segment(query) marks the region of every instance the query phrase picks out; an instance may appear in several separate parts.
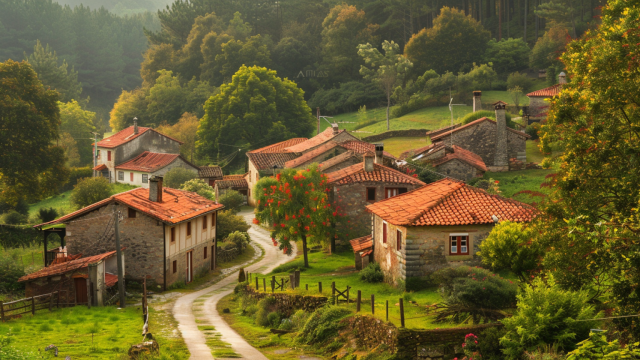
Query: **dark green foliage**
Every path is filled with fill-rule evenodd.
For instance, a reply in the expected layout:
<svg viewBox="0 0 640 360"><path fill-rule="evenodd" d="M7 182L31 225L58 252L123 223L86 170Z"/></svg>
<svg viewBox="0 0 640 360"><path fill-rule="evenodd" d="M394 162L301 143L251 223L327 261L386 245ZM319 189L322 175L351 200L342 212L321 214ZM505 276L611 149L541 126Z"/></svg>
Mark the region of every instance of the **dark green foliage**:
<svg viewBox="0 0 640 360"><path fill-rule="evenodd" d="M244 268L240 268L238 275L238 283L243 283L247 281L245 273Z"/></svg>
<svg viewBox="0 0 640 360"><path fill-rule="evenodd" d="M320 107L322 114L339 114L345 112L349 112L358 110L360 106L366 106L368 108L376 108L380 103L385 101L385 94L379 87L371 83L364 83L356 81L342 83L337 87L326 89L320 89L315 92L309 100L309 106L313 109Z"/></svg>
<svg viewBox="0 0 640 360"><path fill-rule="evenodd" d="M218 202L225 206L225 210L228 210L235 214L240 211L242 205L245 201L244 196L237 191L233 190L227 190L218 200Z"/></svg>
<svg viewBox="0 0 640 360"><path fill-rule="evenodd" d="M36 244L41 244L43 237L41 233L29 225L24 226L13 226L9 227L5 226L0 226L0 246L6 249L20 247L27 247Z"/></svg>
<svg viewBox="0 0 640 360"><path fill-rule="evenodd" d="M468 114L463 117L460 123L464 125L479 119L485 117L495 120L495 112L488 110L482 110L474 112ZM513 129L517 129L518 125L512 121L512 115L506 111L505 115L507 122L507 126Z"/></svg>
<svg viewBox="0 0 640 360"><path fill-rule="evenodd" d="M56 52L47 44L45 49L38 39L31 55L27 57L25 52L26 59L36 72L40 81L46 86L57 91L60 95L60 102L68 102L71 100L81 100L80 96L82 92L82 87L78 80L78 74L72 66L70 70L66 60L63 60L59 66Z"/></svg>
<svg viewBox="0 0 640 360"><path fill-rule="evenodd" d="M197 175L194 171L185 169L185 168L178 167L170 170L165 174L163 180L164 186L169 188L180 189L184 183L197 177Z"/></svg>
<svg viewBox="0 0 640 360"><path fill-rule="evenodd" d="M26 275L21 265L20 259L14 259L9 256L0 256L0 293L15 292L24 289L24 283L20 283L17 281L20 277Z"/></svg>
<svg viewBox="0 0 640 360"><path fill-rule="evenodd" d="M59 215L56 209L49 207L51 208L40 208L38 211L38 217L44 224L44 222L48 222L56 219Z"/></svg>
<svg viewBox="0 0 640 360"><path fill-rule="evenodd" d="M243 216L235 215L232 211L227 210L217 212L217 234L218 238L224 239L228 237L232 233L236 231L242 232L246 232L251 226L245 222Z"/></svg>
<svg viewBox="0 0 640 360"><path fill-rule="evenodd" d="M488 42L484 57L484 62L488 63L491 62L495 70L500 74L507 74L515 71L519 71L527 68L528 66L530 49L529 48L525 41L520 38L510 38L499 41L492 39Z"/></svg>
<svg viewBox="0 0 640 360"><path fill-rule="evenodd" d="M514 72L509 75L507 79L507 88L512 89L517 86L521 87L525 94L533 85L533 80L524 73Z"/></svg>
<svg viewBox="0 0 640 360"><path fill-rule="evenodd" d="M263 327L272 326L271 320L275 320L272 315L270 321L269 316L274 312L276 305L276 299L272 297L266 297L258 302L257 306L258 310L256 313L255 318L256 324ZM277 324L273 327L277 328ZM279 315L278 317L278 323L279 321Z"/></svg>
<svg viewBox="0 0 640 360"><path fill-rule="evenodd" d="M78 184L80 180L85 178L89 178L93 176L93 171L91 167L87 166L88 167L73 167L69 169L70 172L68 181L61 187L60 191L63 192L71 190Z"/></svg>
<svg viewBox="0 0 640 360"><path fill-rule="evenodd" d="M20 213L15 210L10 210L2 215L1 218L2 223L11 225L24 224L28 222L28 216L24 215Z"/></svg>
<svg viewBox="0 0 640 360"><path fill-rule="evenodd" d="M103 177L97 177L93 178L87 178L80 181L75 187L71 194L70 200L73 205L79 208L84 207L105 199L111 195L111 185L107 179Z"/></svg>
<svg viewBox="0 0 640 360"><path fill-rule="evenodd" d="M531 140L537 140L539 137L538 133L541 127L541 125L538 121L526 126L525 131L525 133L531 136Z"/></svg>
<svg viewBox="0 0 640 360"><path fill-rule="evenodd" d="M359 276L361 281L372 283L376 283L384 281L384 276L378 263L370 263L365 268L360 271Z"/></svg>
<svg viewBox="0 0 640 360"><path fill-rule="evenodd" d="M322 344L333 338L337 335L339 330L346 326L339 321L352 313L347 309L329 305L318 309L312 314L305 325L299 333L297 337L298 341L307 345Z"/></svg>
<svg viewBox="0 0 640 360"><path fill-rule="evenodd" d="M233 244L236 248L242 252L248 244L250 240L249 241L249 236L246 232L242 232L236 231L232 233L225 239L225 243L226 242Z"/></svg>
<svg viewBox="0 0 640 360"><path fill-rule="evenodd" d="M272 312L270 312L267 316L267 321L269 325L273 328L278 328L280 324L280 320L281 318L279 313L274 311Z"/></svg>
<svg viewBox="0 0 640 360"><path fill-rule="evenodd" d="M434 285L429 276L424 276L420 277L408 277L406 280L405 289L409 292L415 292L427 289L434 286Z"/></svg>
<svg viewBox="0 0 640 360"><path fill-rule="evenodd" d="M10 204L9 203L0 201L0 214L3 213L7 212L11 210L14 210L21 214L26 215L28 215L29 211L29 204L23 199L19 199L14 205Z"/></svg>
<svg viewBox="0 0 640 360"><path fill-rule="evenodd" d="M501 349L500 342L500 338L507 332L501 327L492 327L482 331L478 336L478 346L483 360L503 360L504 358Z"/></svg>

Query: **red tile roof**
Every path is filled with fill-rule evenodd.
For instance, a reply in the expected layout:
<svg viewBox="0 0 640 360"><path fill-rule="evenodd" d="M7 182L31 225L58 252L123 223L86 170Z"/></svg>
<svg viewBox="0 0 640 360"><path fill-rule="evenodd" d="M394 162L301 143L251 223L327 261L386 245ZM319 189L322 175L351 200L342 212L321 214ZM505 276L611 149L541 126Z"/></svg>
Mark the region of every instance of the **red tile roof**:
<svg viewBox="0 0 640 360"><path fill-rule="evenodd" d="M221 210L224 206L213 201L207 199L195 193L182 190L167 188L163 189L163 202L154 202L149 199L149 189L145 188L137 188L113 196L61 217L55 220L33 226L38 227L46 225L66 222L114 202L133 208L153 218L169 224L176 224L210 212Z"/></svg>
<svg viewBox="0 0 640 360"><path fill-rule="evenodd" d="M245 178L247 174L233 174L229 175L224 175L222 178L222 180L234 180L241 179Z"/></svg>
<svg viewBox="0 0 640 360"><path fill-rule="evenodd" d="M220 189L229 189L227 188L236 189L248 189L248 184L245 178L238 178L240 179L236 179L220 180L216 181L215 186Z"/></svg>
<svg viewBox="0 0 640 360"><path fill-rule="evenodd" d="M309 138L291 138L293 139L286 140L275 144L269 145L265 147L250 151L247 153L280 153L289 152L285 148L296 145L305 141Z"/></svg>
<svg viewBox="0 0 640 360"><path fill-rule="evenodd" d="M319 134L311 138L297 144L290 146L285 149L289 152L297 153L301 153L324 143L334 138L337 134L335 136L333 133L333 127L329 127ZM339 130L338 135L339 134L346 130Z"/></svg>
<svg viewBox="0 0 640 360"><path fill-rule="evenodd" d="M100 164L102 165L98 165L91 170L100 171L107 169L107 166L104 164Z"/></svg>
<svg viewBox="0 0 640 360"><path fill-rule="evenodd" d="M248 158L254 165L258 170L271 170L275 164L279 168L283 168L286 162L299 157L294 153L247 153Z"/></svg>
<svg viewBox="0 0 640 360"><path fill-rule="evenodd" d="M107 148L113 148L119 146L132 140L140 136L147 131L154 131L164 136L181 144L184 143L174 138L170 137L155 130L147 127L138 127L138 134L133 134L134 130L134 126L130 126L109 137L98 142L97 145L98 147Z"/></svg>
<svg viewBox="0 0 640 360"><path fill-rule="evenodd" d="M90 264L97 262L115 255L117 251L111 251L99 255L91 256L48 266L40 270L22 277L17 281L21 282L44 277L59 275L87 267Z"/></svg>
<svg viewBox="0 0 640 360"><path fill-rule="evenodd" d="M113 274L107 273L105 273L105 286L108 288L113 286L117 283L118 279L118 276Z"/></svg>
<svg viewBox="0 0 640 360"><path fill-rule="evenodd" d="M441 143L434 143L436 144L431 144L420 148L408 150L402 153L399 158L402 159L406 159L411 155L415 157L426 152L430 153L445 146L445 144Z"/></svg>
<svg viewBox="0 0 640 360"><path fill-rule="evenodd" d="M373 244L372 236L371 235L367 235L362 237L350 240L350 243L353 249L354 253L358 253L358 252L372 248Z"/></svg>
<svg viewBox="0 0 640 360"><path fill-rule="evenodd" d="M306 153L301 156L286 162L285 165L286 168L295 168L304 164L321 155L328 151L340 146L340 145L332 141L327 141L327 142L310 151Z"/></svg>
<svg viewBox="0 0 640 360"><path fill-rule="evenodd" d="M542 89L534 91L530 93L526 94L526 96L531 97L551 97L555 96L559 94L562 88L562 84L558 84Z"/></svg>
<svg viewBox="0 0 640 360"><path fill-rule="evenodd" d="M368 205L366 209L394 225L411 226L493 224L492 214L497 216L500 221L506 220L518 222L527 222L532 220L537 212L531 205L489 194L485 191L451 179L443 179L418 189Z"/></svg>
<svg viewBox="0 0 640 360"><path fill-rule="evenodd" d="M201 178L222 178L223 174L222 169L218 166L201 166L198 172L198 176Z"/></svg>
<svg viewBox="0 0 640 360"><path fill-rule="evenodd" d="M377 182L399 184L426 185L426 184L418 179L394 169L378 164L374 164L374 170L370 172L364 171L364 165L362 162L327 174L328 182L339 185L364 182Z"/></svg>
<svg viewBox="0 0 640 360"><path fill-rule="evenodd" d="M362 160L362 156L355 154L352 150L345 152L329 159L319 164L321 170L329 169L330 168L345 161L347 161L353 158L358 160L360 161Z"/></svg>
<svg viewBox="0 0 640 360"><path fill-rule="evenodd" d="M449 153L442 157L432 161L433 166L437 166L443 164L452 160L457 159L466 163L472 166L481 171L486 172L487 170L486 165L480 156L472 152L462 148L456 145L453 145L453 152Z"/></svg>
<svg viewBox="0 0 640 360"><path fill-rule="evenodd" d="M152 152L146 151L136 157L126 162L116 166L116 170L126 170L146 172L150 172L151 173L160 170L173 162L180 156L184 162L190 163L179 154L154 153ZM195 168L198 168L194 165Z"/></svg>
<svg viewBox="0 0 640 360"><path fill-rule="evenodd" d="M375 153L375 144L369 143L362 141L345 141L347 142L340 143L340 145L355 152L360 154L364 154L370 151ZM389 158L396 159L397 158L390 153L383 150L383 156Z"/></svg>
<svg viewBox="0 0 640 360"><path fill-rule="evenodd" d="M476 125L482 122L487 121L492 122L490 123L496 124L496 121L486 117L481 118L473 121L467 124L461 126L453 130L442 133L431 138L432 143L449 135L456 132ZM521 136L528 138L531 136L523 132L507 127L507 131L508 130Z"/></svg>

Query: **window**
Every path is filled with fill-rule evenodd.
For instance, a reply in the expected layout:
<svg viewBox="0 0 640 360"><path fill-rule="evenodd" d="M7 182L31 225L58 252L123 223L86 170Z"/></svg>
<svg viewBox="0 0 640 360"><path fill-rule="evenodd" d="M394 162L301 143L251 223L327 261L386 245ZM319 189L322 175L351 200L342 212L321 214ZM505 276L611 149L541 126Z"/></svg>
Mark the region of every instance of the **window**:
<svg viewBox="0 0 640 360"><path fill-rule="evenodd" d="M203 230L207 229L208 219L208 215L205 215L203 218L202 224L203 224L202 228ZM205 250L206 252L206 249Z"/></svg>
<svg viewBox="0 0 640 360"><path fill-rule="evenodd" d="M177 271L177 260L174 260L172 264L173 270L174 275Z"/></svg>
<svg viewBox="0 0 640 360"><path fill-rule="evenodd" d="M207 248L205 245L204 250L204 259L207 259Z"/></svg>
<svg viewBox="0 0 640 360"><path fill-rule="evenodd" d="M128 208L128 218L136 218L136 213L135 209L131 208Z"/></svg>
<svg viewBox="0 0 640 360"><path fill-rule="evenodd" d="M367 188L366 191L366 196L367 196L366 200L370 202L375 202L376 200L376 188Z"/></svg>
<svg viewBox="0 0 640 360"><path fill-rule="evenodd" d="M404 188L386 188L385 191L385 199L388 198L399 195L399 194L406 193L408 189Z"/></svg>
<svg viewBox="0 0 640 360"><path fill-rule="evenodd" d="M172 227L170 230L170 238L172 243L175 242L176 238L175 229L175 227Z"/></svg>
<svg viewBox="0 0 640 360"><path fill-rule="evenodd" d="M465 255L469 254L469 239L468 234L451 234L449 238L450 246L450 255Z"/></svg>
<svg viewBox="0 0 640 360"><path fill-rule="evenodd" d="M397 242L396 246L396 250L400 251L402 248L402 232L399 230L397 230L396 238Z"/></svg>
<svg viewBox="0 0 640 360"><path fill-rule="evenodd" d="M118 180L120 181L124 181L124 172L122 171L118 171Z"/></svg>
<svg viewBox="0 0 640 360"><path fill-rule="evenodd" d="M191 236L191 222L187 222L187 231L186 229L187 234L185 235L190 236Z"/></svg>
<svg viewBox="0 0 640 360"><path fill-rule="evenodd" d="M111 161L111 151L107 151L107 161Z"/></svg>
<svg viewBox="0 0 640 360"><path fill-rule="evenodd" d="M383 223L382 231L383 243L386 244L387 242L387 223Z"/></svg>
<svg viewBox="0 0 640 360"><path fill-rule="evenodd" d="M142 174L142 183L148 183L148 174Z"/></svg>
<svg viewBox="0 0 640 360"><path fill-rule="evenodd" d="M214 227L215 227L216 223L216 214L218 213L213 213L211 219L211 226Z"/></svg>
<svg viewBox="0 0 640 360"><path fill-rule="evenodd" d="M399 194L403 194L407 192L407 188L399 188Z"/></svg>
<svg viewBox="0 0 640 360"><path fill-rule="evenodd" d="M130 182L133 182L134 180L134 174L132 171L130 174Z"/></svg>

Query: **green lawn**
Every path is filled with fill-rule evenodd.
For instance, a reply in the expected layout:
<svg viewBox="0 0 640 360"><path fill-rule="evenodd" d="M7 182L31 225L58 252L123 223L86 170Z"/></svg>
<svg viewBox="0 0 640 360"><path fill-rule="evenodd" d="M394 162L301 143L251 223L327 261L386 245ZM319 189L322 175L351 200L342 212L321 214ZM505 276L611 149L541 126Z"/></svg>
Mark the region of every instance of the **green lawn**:
<svg viewBox="0 0 640 360"><path fill-rule="evenodd" d="M529 140L525 142L527 143L526 144L527 162L532 162L541 163L544 158L544 156L540 150L538 146L540 144L536 141Z"/></svg>
<svg viewBox="0 0 640 360"><path fill-rule="evenodd" d="M114 307L93 307L89 310L84 305L71 308L58 309L51 312L44 310L37 312L35 316L25 315L21 318L0 324L0 335L12 334L12 347L24 352L31 352L40 358L53 358L53 354L43 352L44 348L51 344L57 345L59 352L58 358L64 359L67 355L74 359L127 359L126 353L131 345L141 342L142 316L140 307L129 307L125 309L118 309ZM189 354L182 338L174 334L177 328L170 314L150 309L150 318L149 331L153 334L160 346L160 359L187 359Z"/></svg>
<svg viewBox="0 0 640 360"><path fill-rule="evenodd" d="M525 190L533 191L545 194L548 192L548 188L539 186L546 181L545 177L550 174L555 173L555 170L539 169L534 170L527 170L504 172L494 173L490 172L486 172L484 176L485 179L493 179L499 181L499 186L502 196L515 199L526 203L539 202L541 198L539 197L533 197L526 194L513 195L519 192Z"/></svg>
<svg viewBox="0 0 640 360"><path fill-rule="evenodd" d="M421 137L395 137L386 139L381 142L384 143L384 150L390 153L395 156L399 156L403 152L407 150L423 147L430 144L430 140L425 136Z"/></svg>

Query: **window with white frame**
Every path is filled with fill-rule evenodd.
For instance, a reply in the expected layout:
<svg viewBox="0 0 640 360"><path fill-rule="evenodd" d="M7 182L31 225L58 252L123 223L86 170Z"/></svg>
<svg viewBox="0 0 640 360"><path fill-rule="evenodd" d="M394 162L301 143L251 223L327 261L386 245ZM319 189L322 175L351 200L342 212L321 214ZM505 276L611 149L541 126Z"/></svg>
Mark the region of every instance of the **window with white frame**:
<svg viewBox="0 0 640 360"><path fill-rule="evenodd" d="M124 181L124 172L122 171L118 171L118 180L120 181Z"/></svg>
<svg viewBox="0 0 640 360"><path fill-rule="evenodd" d="M454 233L449 235L449 255L469 255L469 235L466 233Z"/></svg>
<svg viewBox="0 0 640 360"><path fill-rule="evenodd" d="M148 174L142 174L142 183L148 183Z"/></svg>

